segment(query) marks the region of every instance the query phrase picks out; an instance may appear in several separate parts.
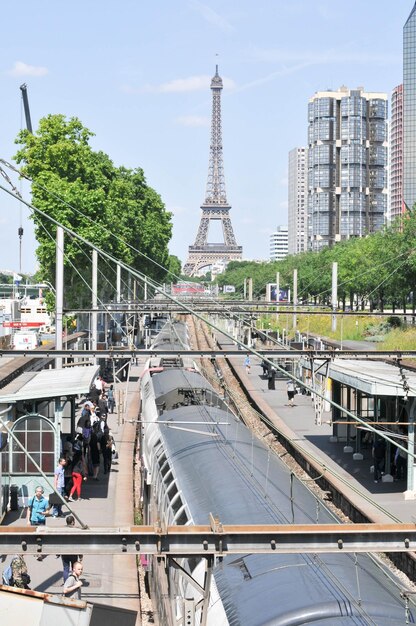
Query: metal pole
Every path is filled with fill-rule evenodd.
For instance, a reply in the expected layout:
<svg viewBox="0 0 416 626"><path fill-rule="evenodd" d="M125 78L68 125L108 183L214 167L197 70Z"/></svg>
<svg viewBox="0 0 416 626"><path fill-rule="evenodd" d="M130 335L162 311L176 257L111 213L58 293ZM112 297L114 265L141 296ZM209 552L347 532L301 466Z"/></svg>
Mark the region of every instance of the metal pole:
<svg viewBox="0 0 416 626"><path fill-rule="evenodd" d="M297 305L297 300L298 282L298 278L297 269L293 269L293 307L295 312L293 315L293 331L297 330L296 329L297 323L297 317L296 313Z"/></svg>
<svg viewBox="0 0 416 626"><path fill-rule="evenodd" d="M119 303L121 302L121 267L118 263L117 265L117 279L116 289L117 293L116 298L116 302Z"/></svg>
<svg viewBox="0 0 416 626"><path fill-rule="evenodd" d="M415 415L416 402L415 398L409 399L408 417L409 421L408 430L408 440L407 445L408 449L407 468L407 487L404 496L405 500L410 499L414 499L415 495L414 491L415 487L415 476L416 466L414 457L415 431L415 422L414 413Z"/></svg>
<svg viewBox="0 0 416 626"><path fill-rule="evenodd" d="M333 314L337 309L338 296L337 292L338 270L338 263L333 261L332 270L332 308ZM337 316L334 314L332 316L332 322L331 326L332 332L335 332L337 328Z"/></svg>
<svg viewBox="0 0 416 626"><path fill-rule="evenodd" d="M97 349L97 341L98 335L97 331L98 307L98 294L97 296L98 286L97 270L98 268L98 256L97 251L93 249L92 254L92 300L91 331L92 349L95 350Z"/></svg>
<svg viewBox="0 0 416 626"><path fill-rule="evenodd" d="M64 232L62 227L57 227L56 238L56 272L55 276L56 286L55 335L55 344L56 350L62 351L63 347L63 295L64 283L63 279L64 275L63 263L64 259ZM63 361L62 357L57 357L55 360L55 369L61 369Z"/></svg>
<svg viewBox="0 0 416 626"><path fill-rule="evenodd" d="M276 321L278 321L279 317L279 313L278 315L279 310L280 292L280 272L277 272L276 275L276 304L277 302L276 310L277 314L276 315Z"/></svg>
<svg viewBox="0 0 416 626"><path fill-rule="evenodd" d="M253 280L252 278L248 278L248 300L251 302L253 299Z"/></svg>

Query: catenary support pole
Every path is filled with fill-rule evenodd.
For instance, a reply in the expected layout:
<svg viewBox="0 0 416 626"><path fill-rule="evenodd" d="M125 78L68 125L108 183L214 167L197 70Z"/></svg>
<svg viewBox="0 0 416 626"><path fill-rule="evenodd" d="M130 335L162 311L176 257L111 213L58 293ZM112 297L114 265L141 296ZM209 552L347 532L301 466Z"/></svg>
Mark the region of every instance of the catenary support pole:
<svg viewBox="0 0 416 626"><path fill-rule="evenodd" d="M57 227L56 238L56 271L55 275L56 285L56 308L55 312L56 316L55 325L55 346L56 350L63 350L63 295L64 283L63 279L64 275L64 232L62 227ZM62 357L57 357L55 360L55 369L61 369L63 361Z"/></svg>
<svg viewBox="0 0 416 626"><path fill-rule="evenodd" d="M338 295L337 291L338 273L338 263L333 261L332 270L332 308L333 314L337 309ZM331 326L332 332L335 332L337 328L337 317L334 313L332 316L332 322Z"/></svg>
<svg viewBox="0 0 416 626"><path fill-rule="evenodd" d="M118 263L117 266L117 274L116 283L117 281L116 288L116 302L119 303L121 302L121 267Z"/></svg>
<svg viewBox="0 0 416 626"><path fill-rule="evenodd" d="M293 306L295 313L294 311L293 318L293 329L294 333L296 331L297 321L297 316L296 311L297 311L298 289L298 274L297 269L293 269Z"/></svg>
<svg viewBox="0 0 416 626"><path fill-rule="evenodd" d="M91 327L91 331L92 349L95 350L97 349L97 341L98 335L97 331L98 311L98 279L97 275L98 265L98 255L97 251L93 249L92 254L92 304Z"/></svg>

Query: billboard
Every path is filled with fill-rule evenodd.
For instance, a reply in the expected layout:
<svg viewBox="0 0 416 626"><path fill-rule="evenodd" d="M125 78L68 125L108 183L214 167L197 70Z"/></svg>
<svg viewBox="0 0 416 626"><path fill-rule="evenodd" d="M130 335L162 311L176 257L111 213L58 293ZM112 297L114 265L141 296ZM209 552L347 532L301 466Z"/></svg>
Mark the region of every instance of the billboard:
<svg viewBox="0 0 416 626"><path fill-rule="evenodd" d="M279 289L279 300L277 297L277 285L274 283L268 283L266 286L266 301L270 301L289 302L290 298L290 290L286 289Z"/></svg>
<svg viewBox="0 0 416 626"><path fill-rule="evenodd" d="M231 285L224 285L223 288L223 293L235 293L235 286Z"/></svg>

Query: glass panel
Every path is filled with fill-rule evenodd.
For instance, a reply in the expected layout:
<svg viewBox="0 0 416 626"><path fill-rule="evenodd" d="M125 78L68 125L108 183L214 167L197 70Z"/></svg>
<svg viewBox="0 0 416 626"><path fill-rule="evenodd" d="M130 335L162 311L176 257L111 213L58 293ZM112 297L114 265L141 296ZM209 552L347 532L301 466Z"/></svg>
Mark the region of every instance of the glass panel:
<svg viewBox="0 0 416 626"><path fill-rule="evenodd" d="M36 430L40 431L41 427L40 419L38 418L30 417L32 418L29 418L24 422L21 423L25 426L26 426L26 430L32 430L30 431Z"/></svg>
<svg viewBox="0 0 416 626"><path fill-rule="evenodd" d="M25 471L25 454L21 452L18 452L13 454L13 464L12 471L16 473L21 473Z"/></svg>
<svg viewBox="0 0 416 626"><path fill-rule="evenodd" d="M40 449L40 433L38 432L29 432L28 435L27 443L27 447L28 451L39 451Z"/></svg>
<svg viewBox="0 0 416 626"><path fill-rule="evenodd" d="M29 458L27 460L27 472L30 473L38 473L39 471ZM39 454L34 454L32 455L36 462L39 464L40 456Z"/></svg>
<svg viewBox="0 0 416 626"><path fill-rule="evenodd" d="M54 471L54 454L48 454L42 454L42 468L45 473L53 473Z"/></svg>
<svg viewBox="0 0 416 626"><path fill-rule="evenodd" d="M42 434L42 450L53 450L54 448L54 433L51 431L47 432L43 431Z"/></svg>

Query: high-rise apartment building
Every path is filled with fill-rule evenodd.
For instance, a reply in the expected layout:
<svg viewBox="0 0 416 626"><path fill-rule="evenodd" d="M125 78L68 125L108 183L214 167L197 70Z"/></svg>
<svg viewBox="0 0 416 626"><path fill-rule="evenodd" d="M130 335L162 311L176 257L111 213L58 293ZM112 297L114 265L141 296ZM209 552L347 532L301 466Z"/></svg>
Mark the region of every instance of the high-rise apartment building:
<svg viewBox="0 0 416 626"><path fill-rule="evenodd" d="M378 230L384 225L387 211L387 93L366 93L362 87L352 90L342 86L338 91L317 92L309 101L308 114L308 249L316 250L351 237L360 237Z"/></svg>
<svg viewBox="0 0 416 626"><path fill-rule="evenodd" d="M288 254L288 226L278 226L276 231L270 235L270 260L275 261L284 259Z"/></svg>
<svg viewBox="0 0 416 626"><path fill-rule="evenodd" d="M405 25L403 31L403 96L404 100L403 111L403 197L405 205L408 209L412 209L416 201L416 62L416 4L415 4Z"/></svg>
<svg viewBox="0 0 416 626"><path fill-rule="evenodd" d="M289 152L288 185L288 250L289 254L297 254L307 250L308 231L307 228L307 205L308 195L307 174L308 170L307 163L307 148L302 147L300 148L295 148Z"/></svg>
<svg viewBox="0 0 416 626"><path fill-rule="evenodd" d="M394 220L402 214L404 206L403 197L403 85L399 85L392 91L391 106L390 144L390 220Z"/></svg>

